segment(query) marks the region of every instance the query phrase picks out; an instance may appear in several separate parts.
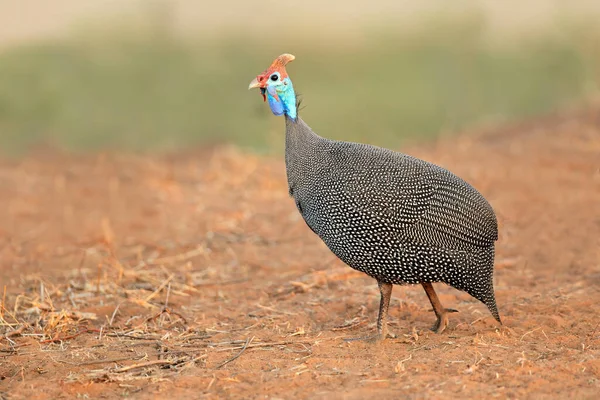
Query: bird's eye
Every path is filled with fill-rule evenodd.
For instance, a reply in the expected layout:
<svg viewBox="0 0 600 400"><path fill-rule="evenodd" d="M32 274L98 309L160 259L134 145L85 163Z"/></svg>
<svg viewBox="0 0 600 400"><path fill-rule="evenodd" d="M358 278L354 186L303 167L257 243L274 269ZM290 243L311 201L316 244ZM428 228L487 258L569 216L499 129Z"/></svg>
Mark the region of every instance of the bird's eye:
<svg viewBox="0 0 600 400"><path fill-rule="evenodd" d="M270 76L270 79L273 81L277 81L279 78L277 74L274 74Z"/></svg>

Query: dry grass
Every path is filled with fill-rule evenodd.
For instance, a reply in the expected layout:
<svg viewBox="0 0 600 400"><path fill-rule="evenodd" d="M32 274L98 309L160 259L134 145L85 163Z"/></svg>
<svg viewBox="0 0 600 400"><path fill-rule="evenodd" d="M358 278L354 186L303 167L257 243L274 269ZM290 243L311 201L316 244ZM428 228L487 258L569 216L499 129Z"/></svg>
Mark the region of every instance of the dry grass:
<svg viewBox="0 0 600 400"><path fill-rule="evenodd" d="M134 264L124 265L116 258L106 229L104 240L84 252L79 267L67 281L60 284L53 284L35 275L25 275L20 278L31 289L17 295L10 310L4 298L0 313L0 332L3 342L0 351L6 355L24 357L46 354L53 363L76 367L91 367L65 377L65 382L126 382L144 379L154 382L176 375L187 368L196 367L219 369L234 361L248 349L276 348L280 351L293 351L298 345L310 353L310 346L341 338L334 337L305 340L295 338L306 333L301 329L289 335L290 340L264 341L249 334L258 324L242 328L206 328L190 321L194 319L169 307L170 296L185 298L201 292L201 288L240 282L194 281L194 276L187 276L187 283L170 269L204 253L208 243L191 250L163 257L155 250L149 258L143 258ZM345 269L308 274L299 281L294 281L272 294L275 298L309 291L309 289L359 274ZM103 257L98 265L97 276L81 267L92 250ZM116 305L113 311L100 316L96 312L80 312L82 303L98 307L108 302ZM206 366L208 354L238 351L234 356L214 365ZM297 315L256 303L257 307L276 318L280 315ZM73 351L69 342L83 335L87 336L83 342L95 344ZM211 341L218 334L247 336L245 340ZM15 375L2 378L17 378L23 369L16 369ZM331 330L347 329L351 327L345 326ZM111 356L117 354L129 354L126 356ZM118 318L125 313L127 318ZM129 312L133 307L137 312Z"/></svg>

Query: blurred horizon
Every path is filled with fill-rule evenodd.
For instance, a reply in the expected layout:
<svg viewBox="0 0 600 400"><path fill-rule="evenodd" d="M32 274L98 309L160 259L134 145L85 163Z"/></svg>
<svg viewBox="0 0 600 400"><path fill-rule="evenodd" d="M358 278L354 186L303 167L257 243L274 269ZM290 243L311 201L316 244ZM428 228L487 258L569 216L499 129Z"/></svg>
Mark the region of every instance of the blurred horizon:
<svg viewBox="0 0 600 400"><path fill-rule="evenodd" d="M457 0L450 5L444 0L430 0L426 2L411 0L376 0L367 3L359 0L345 0L342 8L337 3L308 0L294 3L250 0L234 0L201 4L195 0L92 0L84 2L77 0L53 0L51 7L42 5L38 0L8 0L0 4L0 47L6 47L59 38L68 38L78 34L83 30L109 31L117 27L146 25L149 19L159 20L173 32L185 37L220 36L237 33L262 35L273 31L299 34L296 30L303 29L302 35L319 36L326 32L328 36L346 38L367 28L392 25L396 31L403 32L416 30L423 31L423 23L436 18L451 19L462 19L475 16L482 21L481 32L488 40L498 41L554 35L562 35L562 24L593 24L600 15L600 3L594 0L574 0L567 3L560 0L531 0L525 3L515 0L500 2L493 0ZM318 32L310 32L317 27Z"/></svg>
<svg viewBox="0 0 600 400"><path fill-rule="evenodd" d="M56 0L50 8L34 0L7 1L0 5L0 153L18 153L41 144L77 151L110 148L133 150L174 150L207 143L230 142L262 152L280 148L283 138L283 121L272 116L256 92L247 92L247 83L282 52L294 53L298 59L287 69L303 99L302 116L317 133L335 139L370 142L381 146L398 147L407 139L425 140L482 124L496 124L542 114L598 97L600 85L600 29L595 22L600 16L600 2L584 0L569 2L535 0L527 3L486 1L428 2L382 0L367 3L351 0L341 6L309 0L300 4L242 1L202 4L189 0L74 1Z"/></svg>

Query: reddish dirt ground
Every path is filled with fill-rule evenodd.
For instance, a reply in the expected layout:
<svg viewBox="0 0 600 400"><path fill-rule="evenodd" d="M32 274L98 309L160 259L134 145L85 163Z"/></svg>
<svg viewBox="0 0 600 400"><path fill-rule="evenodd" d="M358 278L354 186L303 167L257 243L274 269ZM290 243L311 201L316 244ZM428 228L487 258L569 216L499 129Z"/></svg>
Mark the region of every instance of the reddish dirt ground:
<svg viewBox="0 0 600 400"><path fill-rule="evenodd" d="M342 341L373 332L379 299L375 281L342 265L304 224L287 194L283 158L260 158L227 147L158 157L116 154L72 155L45 152L0 164L0 292L3 298L0 323L0 399L101 398L345 398L444 398L457 396L515 398L596 398L600 390L600 114L595 107L500 129L443 139L432 145L406 148L406 152L445 166L476 186L497 210L500 228L495 275L496 297L505 326L498 326L483 305L462 292L438 284L441 302L461 312L452 315L448 330L440 335L428 331L435 319L421 286L394 287L389 326L399 336L379 344Z"/></svg>

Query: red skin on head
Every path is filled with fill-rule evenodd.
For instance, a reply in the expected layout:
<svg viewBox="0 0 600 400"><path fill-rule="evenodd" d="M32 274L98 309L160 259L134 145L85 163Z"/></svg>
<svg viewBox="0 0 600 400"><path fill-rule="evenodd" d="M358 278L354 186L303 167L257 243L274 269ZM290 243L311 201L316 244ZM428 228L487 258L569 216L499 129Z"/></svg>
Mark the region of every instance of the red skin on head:
<svg viewBox="0 0 600 400"><path fill-rule="evenodd" d="M288 54L282 54L274 60L270 66L262 73L256 76L256 78L260 86L261 91L260 92L263 97L263 100L266 101L266 96L264 90L269 77L275 72L279 72L280 76L282 80L288 77L285 65L295 59L294 55Z"/></svg>

